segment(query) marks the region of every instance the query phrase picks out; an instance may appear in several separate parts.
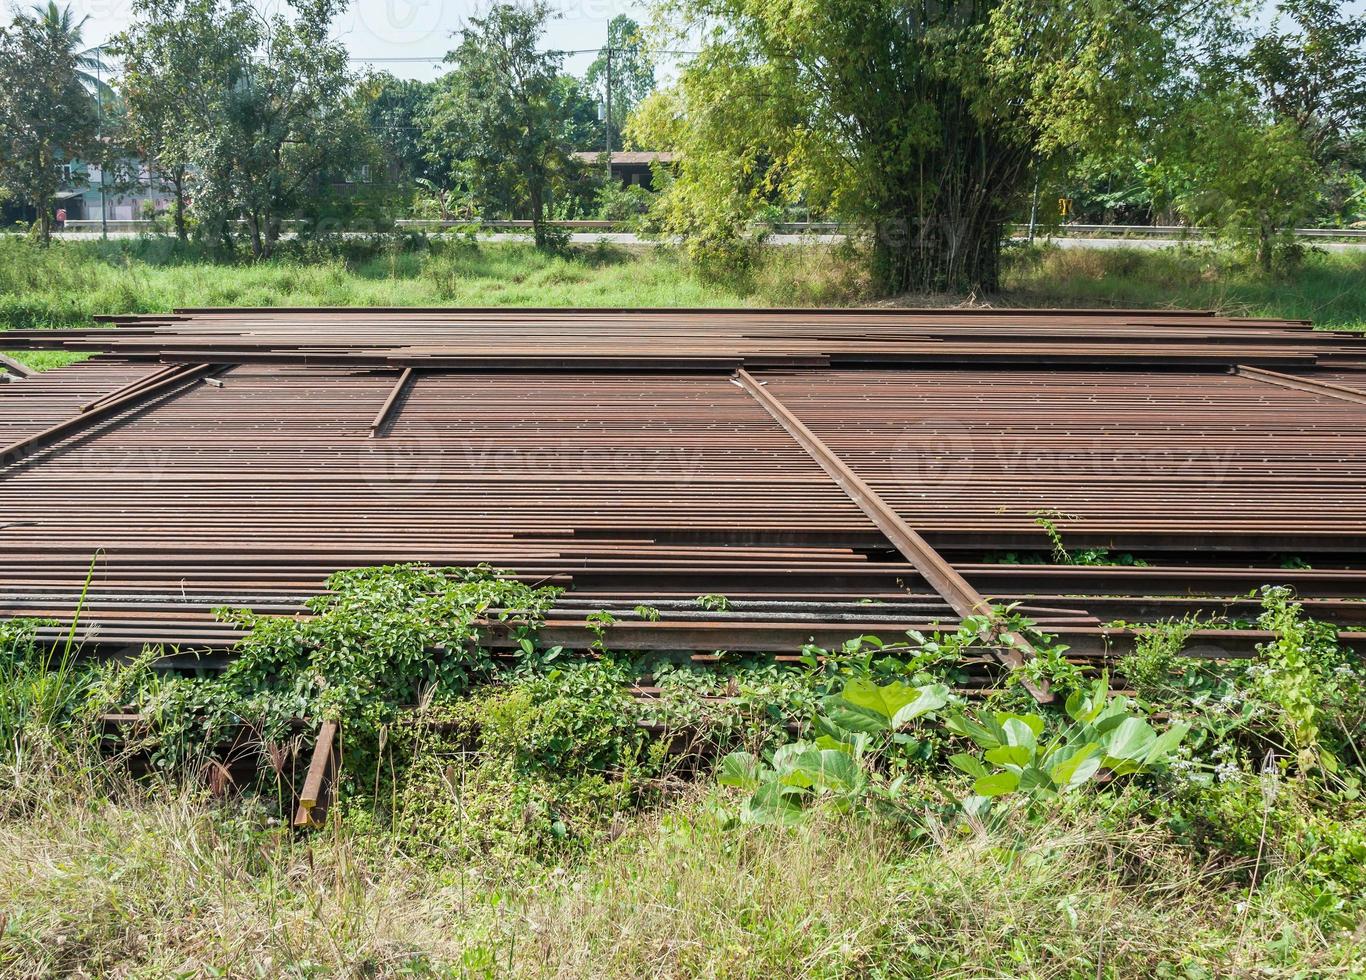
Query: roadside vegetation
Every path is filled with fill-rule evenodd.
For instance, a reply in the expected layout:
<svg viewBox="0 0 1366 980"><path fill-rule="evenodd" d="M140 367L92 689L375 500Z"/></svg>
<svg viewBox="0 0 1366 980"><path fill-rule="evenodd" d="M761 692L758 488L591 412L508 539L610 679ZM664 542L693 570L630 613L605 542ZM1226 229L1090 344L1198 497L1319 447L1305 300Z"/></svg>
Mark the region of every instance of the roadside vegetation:
<svg viewBox="0 0 1366 980"><path fill-rule="evenodd" d="M864 263L856 247L808 246L764 249L758 262L724 282L702 274L686 256L669 247L583 246L552 254L517 243L477 243L466 236L387 236L293 249L269 261L223 262L161 238L105 242L59 242L45 249L21 239L0 237L0 329L91 326L93 315L165 311L184 306L670 306L836 306L865 304L876 300ZM1176 250L1067 250L1038 245L1009 252L1001 293L974 297L910 294L879 302L921 306L978 303L1000 306L1211 308L1227 314L1310 319L1321 328L1366 331L1366 253L1305 253L1291 272L1265 275L1236 254L1208 247ZM40 369L68 363L70 355L50 352L21 352L13 355Z"/></svg>
<svg viewBox="0 0 1366 980"><path fill-rule="evenodd" d="M837 650L808 649L794 667L734 657L702 670L682 659L613 649L610 616L589 659L537 643L534 626L555 592L511 583L488 570L402 566L337 574L308 621L222 612L250 630L232 669L209 677L158 671L156 650L131 664L95 666L35 640L31 624L8 623L0 640L0 972L7 976L687 976L1072 977L1361 976L1366 967L1366 806L1360 797L1366 674L1329 628L1307 619L1287 589L1264 589L1260 625L1274 636L1251 661L1216 664L1181 654L1193 621L1156 625L1111 679L1072 668L1034 627L1007 608L993 615L1028 634L1058 701L1040 707L1013 681L985 702L964 701L954 690L981 647L981 622L937 634L854 638ZM323 829L302 835L289 827L291 797L318 721L342 720L341 780ZM513 656L494 655L490 609L520 608ZM647 676L659 696L637 700L628 685ZM425 649L465 650L434 662ZM110 723L111 710L147 721ZM237 784L221 778L230 755Z"/></svg>

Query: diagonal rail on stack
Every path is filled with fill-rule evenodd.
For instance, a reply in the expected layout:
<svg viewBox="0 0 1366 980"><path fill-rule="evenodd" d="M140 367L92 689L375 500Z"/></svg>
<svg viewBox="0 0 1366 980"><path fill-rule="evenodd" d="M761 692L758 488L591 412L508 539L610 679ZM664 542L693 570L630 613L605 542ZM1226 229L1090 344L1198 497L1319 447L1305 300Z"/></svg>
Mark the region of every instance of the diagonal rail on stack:
<svg viewBox="0 0 1366 980"><path fill-rule="evenodd" d="M1233 374L1251 380L1281 387L1345 401L1366 405L1366 393L1340 385L1313 378L1291 375L1240 364L1231 369Z"/></svg>
<svg viewBox="0 0 1366 980"><path fill-rule="evenodd" d="M775 396L765 390L762 384L743 368L736 371L737 381L845 492L958 615L964 618L991 615L993 607L956 569L912 528L856 473ZM1002 663L1013 670L1023 667L1025 659L1033 656L1033 648L1025 638L1013 631L991 636L989 627L984 633ZM1046 682L1037 683L1024 678L1023 685L1039 703L1050 703L1054 698Z"/></svg>
<svg viewBox="0 0 1366 980"><path fill-rule="evenodd" d="M133 408L153 397L164 394L204 377L224 367L220 364L198 364L194 365L178 365L160 370L149 376L83 405L78 413L0 448L0 468L7 467L26 457L117 413Z"/></svg>

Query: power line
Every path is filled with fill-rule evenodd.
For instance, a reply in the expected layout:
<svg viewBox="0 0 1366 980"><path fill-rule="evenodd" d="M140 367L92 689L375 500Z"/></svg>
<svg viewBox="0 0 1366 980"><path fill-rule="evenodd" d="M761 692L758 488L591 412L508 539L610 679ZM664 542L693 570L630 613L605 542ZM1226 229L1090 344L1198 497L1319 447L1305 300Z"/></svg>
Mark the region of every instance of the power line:
<svg viewBox="0 0 1366 980"><path fill-rule="evenodd" d="M404 56L374 57L348 56L347 60L354 63L375 64L404 63L425 64L440 63L446 60L447 55L435 56ZM550 49L540 53L546 54L569 55L598 54L606 50L606 46L597 48L575 49ZM689 56L701 54L696 50L653 50L648 53L672 56ZM614 51L624 51L630 49L614 46Z"/></svg>

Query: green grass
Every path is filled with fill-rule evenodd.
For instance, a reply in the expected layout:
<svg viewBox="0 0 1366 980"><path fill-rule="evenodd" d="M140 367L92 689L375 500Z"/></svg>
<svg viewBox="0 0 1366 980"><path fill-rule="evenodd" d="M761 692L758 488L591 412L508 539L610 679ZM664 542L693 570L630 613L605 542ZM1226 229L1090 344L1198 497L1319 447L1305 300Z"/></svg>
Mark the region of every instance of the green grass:
<svg viewBox="0 0 1366 980"><path fill-rule="evenodd" d="M25 788L23 811L0 815L0 972L6 976L571 977L1074 977L1359 976L1366 967L1366 936L1321 929L1295 908L1273 876L1250 899L1238 869L1174 844L1158 830L1108 830L1095 812L1060 817L1044 825L914 843L890 828L853 820L819 819L797 829L722 830L695 796L627 822L618 839L582 858L510 877L478 857L415 858L391 839L349 824L299 839L242 801L225 808L194 791L124 787L112 801L108 785L38 778Z"/></svg>
<svg viewBox="0 0 1366 980"><path fill-rule="evenodd" d="M672 249L580 247L565 255L543 255L527 245L436 242L416 251L387 250L357 243L348 257L286 257L263 263L216 263L164 241L58 242L46 251L21 238L0 238L0 329L88 326L96 314L163 312L185 306L645 306L846 305L873 302L862 263L843 250L818 247L765 249L754 271L725 284L702 280ZM1117 306L1215 309L1228 314L1309 319L1326 328L1366 331L1366 253L1310 253L1289 272L1268 278L1231 254L1208 250L1065 250L1041 247L1014 251L1007 260L1003 295L988 299L995 304L1050 307ZM15 355L39 370L72 361L70 354L35 352ZM962 303L959 296L897 298L908 306Z"/></svg>
<svg viewBox="0 0 1366 980"><path fill-rule="evenodd" d="M1213 309L1231 315L1312 320L1320 328L1366 332L1366 251L1307 254L1301 262L1268 278L1234 255L1209 249L1129 250L1095 250L1042 248L1020 251L1007 266L1005 280L1006 296L1015 306L1055 306Z"/></svg>
<svg viewBox="0 0 1366 980"><path fill-rule="evenodd" d="M188 306L425 306L677 307L838 304L857 296L856 277L840 264L831 265L824 249L792 250L739 283L708 283L691 274L681 259L668 249L625 249L605 245L576 248L566 255L547 255L519 243L476 245L460 241L436 242L416 252L356 247L354 257L282 258L262 263L215 263L163 241L56 242L46 251L21 238L0 237L0 330L90 326L94 315L161 312ZM78 359L69 354L50 352L11 353L37 369L47 369Z"/></svg>
<svg viewBox="0 0 1366 980"><path fill-rule="evenodd" d="M705 283L690 275L670 250L586 247L564 255L547 255L517 243L475 246L459 242L435 244L424 251L373 255L349 261L340 258L280 259L262 263L218 264L138 242L58 242L45 252L20 239L0 239L0 323L9 328L85 325L93 314L160 312L180 306L421 306L444 305L572 306L669 306L748 305L765 300L761 284L742 288ZM822 300L792 277L778 288L796 291L795 303Z"/></svg>
<svg viewBox="0 0 1366 980"><path fill-rule="evenodd" d="M235 755L270 729L238 727L273 703L297 711L305 685L288 670L259 670L261 653L285 663L307 642L345 655L344 669L309 660L334 692L358 681L348 671L394 639L393 608L406 612L429 578L366 577L369 600L340 602L334 629L305 633L296 621L274 621L253 632L244 675L192 680L154 671L155 650L133 663L53 660L30 622L0 630L0 976L522 977L1170 978L1366 976L1366 803L1360 799L1361 755L1353 747L1366 707L1361 664L1280 598L1277 659L1263 652L1253 667L1297 660L1306 666L1280 675L1180 656L1180 629L1119 667L1154 713L1182 714L1201 732L1168 768L1084 784L1065 797L999 798L986 818L951 806L978 786L944 756L965 748L938 718L907 728L905 744L884 737L859 765L896 806L840 806L837 793L792 827L733 822L747 792L718 785L710 764L738 744L760 752L790 741L788 720L810 730L830 675L754 662L696 668L611 654L484 667L480 687L432 687L427 709L386 715L385 706L412 702L384 676L346 711L332 816L315 835L290 830L290 785L308 756L265 742L257 778L216 800L209 792L212 744L226 745L209 709L228 709ZM1339 757L1336 776L1292 764L1282 707L1316 691L1318 735ZM123 729L129 756L145 750L153 775L135 779L117 757L99 713L138 706L154 723ZM647 705L628 696L621 685L648 672L662 692ZM1068 731L1056 710L1036 720L1049 739ZM1019 706L1020 689L1008 684L993 703ZM843 677L872 679L848 656ZM951 656L939 676L955 675L962 662Z"/></svg>

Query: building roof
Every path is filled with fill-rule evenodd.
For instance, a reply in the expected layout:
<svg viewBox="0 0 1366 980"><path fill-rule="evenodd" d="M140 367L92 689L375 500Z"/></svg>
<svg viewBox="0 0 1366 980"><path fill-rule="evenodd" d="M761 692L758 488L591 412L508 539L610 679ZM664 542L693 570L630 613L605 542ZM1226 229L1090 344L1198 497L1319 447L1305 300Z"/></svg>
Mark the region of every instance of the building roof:
<svg viewBox="0 0 1366 980"><path fill-rule="evenodd" d="M651 151L613 151L611 155L611 165L644 165L658 163L671 163L677 158L677 154L671 152ZM575 158L585 162L601 162L603 155L603 151L580 151L573 154Z"/></svg>

